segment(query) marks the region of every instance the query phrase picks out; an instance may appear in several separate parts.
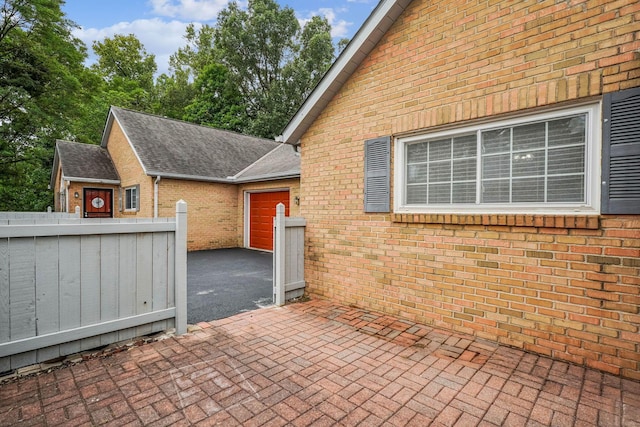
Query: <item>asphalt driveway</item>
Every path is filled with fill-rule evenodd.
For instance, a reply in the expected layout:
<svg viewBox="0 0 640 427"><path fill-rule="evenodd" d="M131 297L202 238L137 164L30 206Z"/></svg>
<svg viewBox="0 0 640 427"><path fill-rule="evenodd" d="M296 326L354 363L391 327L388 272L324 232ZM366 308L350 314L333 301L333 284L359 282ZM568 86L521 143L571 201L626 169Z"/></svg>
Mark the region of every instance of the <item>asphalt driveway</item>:
<svg viewBox="0 0 640 427"><path fill-rule="evenodd" d="M273 266L271 253L240 248L190 252L187 256L188 271L187 284L188 301L187 310L187 320L189 324L193 324L225 318L243 312L252 310L272 304L272 272Z"/></svg>

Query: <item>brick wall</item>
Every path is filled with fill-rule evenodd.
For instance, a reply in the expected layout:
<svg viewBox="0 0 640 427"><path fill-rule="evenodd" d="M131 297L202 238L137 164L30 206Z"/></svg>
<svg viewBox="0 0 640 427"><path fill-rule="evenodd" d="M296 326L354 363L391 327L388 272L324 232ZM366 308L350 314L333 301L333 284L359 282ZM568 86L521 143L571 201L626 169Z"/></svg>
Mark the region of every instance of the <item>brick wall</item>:
<svg viewBox="0 0 640 427"><path fill-rule="evenodd" d="M181 180L163 178L159 183L158 192L158 217L175 217L175 203L181 199L186 201L188 206L188 227L187 246L189 251L243 246L244 216L244 206L243 197L244 191L260 190L270 188L291 188L291 198L299 194L299 180L288 180L238 185ZM129 216L152 217L154 213L154 177L146 176L117 121L113 124L107 147L120 176L123 189L140 183L140 210L136 212L117 212L117 217ZM117 191L114 196L117 204Z"/></svg>
<svg viewBox="0 0 640 427"><path fill-rule="evenodd" d="M115 119L107 142L107 148L120 177L120 182L121 188L140 185L140 207L139 211L133 211L129 212L121 211L118 200L118 192L114 193L114 199L116 217L131 217L136 216L149 218L154 216L154 197L153 178L146 175L120 126ZM175 209L171 217L175 216Z"/></svg>
<svg viewBox="0 0 640 427"><path fill-rule="evenodd" d="M189 251L196 250L235 247L235 243L238 239L235 221L237 210L235 186L230 185L166 179L160 179L158 195L158 217L175 217L175 208L177 200L184 199L188 204L188 226L187 247ZM120 176L122 188L140 184L140 209L136 212L118 211L116 216L121 217L139 216L148 218L154 216L154 177L146 176L118 123L114 121L108 141L107 147Z"/></svg>
<svg viewBox="0 0 640 427"><path fill-rule="evenodd" d="M237 225L238 206L236 185L167 179L162 179L159 184L158 198L159 202L158 209L160 217L175 217L176 202L181 199L187 202L187 246L189 251L198 250L237 247L241 237L242 228Z"/></svg>
<svg viewBox="0 0 640 427"><path fill-rule="evenodd" d="M573 217L496 215L379 215L363 213L363 148L365 139L434 128L526 110L598 99L604 93L640 85L640 4L636 1L472 1L464 2L415 0L341 89L302 139L301 213L307 220L307 289L314 295L459 331L640 380L640 216Z"/></svg>
<svg viewBox="0 0 640 427"><path fill-rule="evenodd" d="M118 204L118 187L113 185L87 183L79 182L70 182L68 187L66 188L67 194L66 199L68 203L64 212L71 213L75 212L76 207L80 207L81 216L83 211L83 188L105 188L113 190L113 196L114 216L117 216ZM56 174L54 189L54 207L56 212L60 212L62 211L60 202L61 180L62 169L59 164ZM75 197L76 191L79 197Z"/></svg>

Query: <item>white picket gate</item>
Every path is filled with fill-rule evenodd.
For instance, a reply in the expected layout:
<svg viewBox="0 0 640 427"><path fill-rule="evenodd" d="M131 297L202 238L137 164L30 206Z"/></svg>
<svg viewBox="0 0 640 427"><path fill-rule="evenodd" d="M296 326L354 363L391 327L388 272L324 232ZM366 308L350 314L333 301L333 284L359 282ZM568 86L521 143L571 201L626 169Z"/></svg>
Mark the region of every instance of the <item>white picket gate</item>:
<svg viewBox="0 0 640 427"><path fill-rule="evenodd" d="M176 204L176 218L150 219L145 220L28 218L8 219L0 224L0 373L139 336L175 327L178 334L186 333L186 203L181 201Z"/></svg>

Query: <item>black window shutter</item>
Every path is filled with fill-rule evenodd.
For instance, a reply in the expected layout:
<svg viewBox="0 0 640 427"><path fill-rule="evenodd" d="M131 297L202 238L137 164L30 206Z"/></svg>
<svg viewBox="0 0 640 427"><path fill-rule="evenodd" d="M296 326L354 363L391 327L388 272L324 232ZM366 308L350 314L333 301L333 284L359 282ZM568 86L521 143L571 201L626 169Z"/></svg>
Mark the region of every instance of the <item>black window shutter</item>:
<svg viewBox="0 0 640 427"><path fill-rule="evenodd" d="M376 213L385 213L390 212L390 137L386 136L365 141L365 161L364 208L365 212Z"/></svg>
<svg viewBox="0 0 640 427"><path fill-rule="evenodd" d="M640 214L640 87L606 94L603 99L603 122L602 177L602 189L601 214Z"/></svg>

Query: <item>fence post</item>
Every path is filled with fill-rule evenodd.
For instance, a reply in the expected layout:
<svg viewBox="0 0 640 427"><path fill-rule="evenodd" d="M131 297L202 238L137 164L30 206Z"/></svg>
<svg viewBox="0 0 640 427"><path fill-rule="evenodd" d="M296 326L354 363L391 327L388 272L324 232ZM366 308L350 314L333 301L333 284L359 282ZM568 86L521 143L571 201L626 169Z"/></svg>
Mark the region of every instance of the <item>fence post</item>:
<svg viewBox="0 0 640 427"><path fill-rule="evenodd" d="M80 218L81 213L80 206L76 206L75 209L75 213L78 218Z"/></svg>
<svg viewBox="0 0 640 427"><path fill-rule="evenodd" d="M187 333L187 203L180 199L176 204L176 221L175 244L175 299L176 309L175 326L177 335L181 335Z"/></svg>
<svg viewBox="0 0 640 427"><path fill-rule="evenodd" d="M280 203L276 207L276 216L274 219L274 250L273 254L274 260L274 280L274 301L275 305L280 306L284 305L285 301L285 278L286 242L285 238L286 234L285 221L285 208L284 204Z"/></svg>

